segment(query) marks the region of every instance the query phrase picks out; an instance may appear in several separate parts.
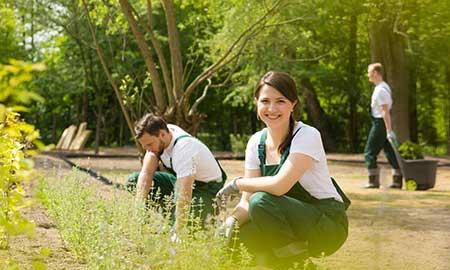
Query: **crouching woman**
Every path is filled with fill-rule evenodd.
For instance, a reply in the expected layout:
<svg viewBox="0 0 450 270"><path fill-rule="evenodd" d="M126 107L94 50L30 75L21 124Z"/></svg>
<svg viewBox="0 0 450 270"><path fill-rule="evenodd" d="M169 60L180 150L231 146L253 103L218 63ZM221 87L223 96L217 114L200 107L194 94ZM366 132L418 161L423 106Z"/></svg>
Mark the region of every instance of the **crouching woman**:
<svg viewBox="0 0 450 270"><path fill-rule="evenodd" d="M242 191L242 198L226 222L229 232L234 225L239 225L238 238L254 256L256 264L274 268L286 269L295 262L301 263L310 256L320 256L332 254L342 246L348 235L348 221L345 211L350 202L329 174L325 153L320 134L317 129L294 119L293 112L299 101L294 80L285 72L268 72L259 82L254 93L258 118L264 122L267 127L252 136L247 145L245 160L245 178L237 178L227 184L219 191L218 196L223 198L234 192Z"/></svg>

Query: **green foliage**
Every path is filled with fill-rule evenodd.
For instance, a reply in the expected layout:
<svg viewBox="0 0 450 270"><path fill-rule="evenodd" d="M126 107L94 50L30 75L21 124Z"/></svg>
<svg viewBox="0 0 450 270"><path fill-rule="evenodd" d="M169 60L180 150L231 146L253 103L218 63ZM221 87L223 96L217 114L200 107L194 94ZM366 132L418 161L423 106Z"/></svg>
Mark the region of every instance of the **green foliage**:
<svg viewBox="0 0 450 270"><path fill-rule="evenodd" d="M0 3L0 39L2 43L0 50L0 64L5 64L10 58L19 56L23 54L23 50L21 49L19 45L20 25L18 24L14 14L14 10L8 7L2 3Z"/></svg>
<svg viewBox="0 0 450 270"><path fill-rule="evenodd" d="M410 141L405 141L405 142L401 144L398 150L401 156L405 159L423 159L423 152L421 146Z"/></svg>
<svg viewBox="0 0 450 270"><path fill-rule="evenodd" d="M250 135L234 134L230 134L230 140L232 152L235 154L244 154L245 152L246 146L250 137Z"/></svg>
<svg viewBox="0 0 450 270"><path fill-rule="evenodd" d="M441 153L448 139L449 95L448 71L450 64L448 56L450 49L450 1L408 0L399 2L371 0L357 1L306 0L302 1L281 1L281 7L260 31L250 39L238 62L232 63L221 72L211 77L213 84L219 84L231 73L231 79L221 88L211 88L207 96L198 108L200 113L207 116L207 121L203 121L199 133L219 133L215 143L220 150L231 150L229 134L254 132L259 124L254 118L253 90L256 82L267 70L281 70L289 72L296 80L299 92L302 121L312 124L312 115L308 111L301 80L308 79L313 86L326 120L320 124L328 125L328 136L334 139L338 151L362 151L370 125L367 111L373 86L367 81L366 68L371 59L368 29L370 22L396 18L397 24L395 30L407 45L408 65L411 70L411 99L416 92L415 103L409 107L417 112L417 136L410 137ZM27 120L41 127L43 140L47 142L55 142L66 126L88 120L88 129L94 130L99 122L99 141L104 145L123 145L131 140L110 84L104 74L92 44L85 13L80 1L36 1L31 6L24 0L0 2L0 64L13 56L45 62L49 68L33 81L32 88L46 99L46 103L32 105L30 114L24 114ZM198 74L222 56L244 30L253 23L277 1L197 0L175 0L174 4L185 74L184 86L188 85ZM134 120L152 108L148 105L154 103L151 83L148 79L144 61L117 1L87 0L98 40L105 54L105 58L117 84L121 84L127 108ZM163 8L159 1L152 1L155 35L161 43L166 60L170 62L166 23ZM144 26L147 22L146 1L130 1L139 17L141 30L145 33ZM191 103L202 94L197 90L191 97Z"/></svg>
<svg viewBox="0 0 450 270"><path fill-rule="evenodd" d="M39 133L34 127L20 119L19 111L27 111L23 105L27 105L33 101L38 101L43 98L26 90L26 85L31 79L31 73L34 71L39 71L43 69L43 65L37 64L28 64L18 61L11 61L10 65L0 65L0 166L0 207L0 248L8 248L9 244L9 237L21 234L25 234L29 236L34 236L34 222L28 220L21 214L21 210L31 204L30 200L25 199L25 194L23 183L30 180L34 176L33 163L29 158L35 153L35 150L30 150L30 145L34 144L35 146L42 147L44 146L38 141ZM32 262L36 269L43 269L43 261L40 256ZM16 263L9 259L6 263L11 269L18 267Z"/></svg>
<svg viewBox="0 0 450 270"><path fill-rule="evenodd" d="M94 187L88 185L86 176L77 170L66 176L41 182L39 195L41 199L59 228L62 236L70 248L80 259L86 263L88 269L218 269L243 269L247 264L247 254L242 250L242 260L232 260L223 239L215 237L215 227L208 225L205 230L198 230L198 223L193 222L191 233L180 234L181 243L174 243L170 241L170 233L171 225L169 216L161 214L162 209L150 204L147 210L136 208L132 212L129 208L135 205L133 196L122 191L118 191L108 196L96 192Z"/></svg>

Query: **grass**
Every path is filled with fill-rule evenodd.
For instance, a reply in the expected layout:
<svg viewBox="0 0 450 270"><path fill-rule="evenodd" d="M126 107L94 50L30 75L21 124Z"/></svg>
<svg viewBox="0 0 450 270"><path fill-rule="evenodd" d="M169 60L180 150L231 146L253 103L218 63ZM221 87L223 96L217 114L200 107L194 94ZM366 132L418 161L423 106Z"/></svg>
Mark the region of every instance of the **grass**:
<svg viewBox="0 0 450 270"><path fill-rule="evenodd" d="M62 179L54 179L40 182L39 197L48 210L51 217L56 223L63 238L67 243L72 252L91 269L239 269L248 265L249 260L245 251L241 251L241 260L232 259L223 239L215 236L215 227L211 225L204 230L193 228L192 232L181 236L181 243L174 243L170 241L170 222L168 216L163 215L161 209L151 205L149 210L131 209L134 204L132 196L119 190L111 196L106 198L100 194L87 184L84 174L75 171Z"/></svg>
<svg viewBox="0 0 450 270"><path fill-rule="evenodd" d="M41 195L50 214L71 251L87 264L87 269L248 269L248 258L237 261L232 260L222 240L215 237L215 227L186 236L181 244L175 244L169 241L170 223L155 209L137 214L132 211L133 199L129 194L122 191L112 191L102 185L96 186L82 173L74 172L69 175L55 179L47 179L41 186ZM446 270L450 264L450 222L448 181L450 174L446 171L439 171L437 188L428 191L366 190L360 188L361 180L360 174L365 170L356 166L334 165L333 171L352 201L352 205L347 213L349 218L349 236L343 247L333 255L323 258L314 259L320 270L329 269L343 270L374 269L407 270L417 269L424 270ZM107 171L111 177L123 178L124 172Z"/></svg>

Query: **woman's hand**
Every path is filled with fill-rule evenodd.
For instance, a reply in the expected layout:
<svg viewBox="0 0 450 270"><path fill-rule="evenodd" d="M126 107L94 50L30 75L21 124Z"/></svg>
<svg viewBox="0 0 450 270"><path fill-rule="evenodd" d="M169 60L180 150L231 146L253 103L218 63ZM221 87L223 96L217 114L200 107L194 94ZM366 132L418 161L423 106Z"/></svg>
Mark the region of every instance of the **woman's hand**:
<svg viewBox="0 0 450 270"><path fill-rule="evenodd" d="M231 181L227 183L221 188L215 196L221 200L222 200L225 198L226 198L231 195L239 192L239 189L236 183L236 181L243 177L239 177L235 178Z"/></svg>

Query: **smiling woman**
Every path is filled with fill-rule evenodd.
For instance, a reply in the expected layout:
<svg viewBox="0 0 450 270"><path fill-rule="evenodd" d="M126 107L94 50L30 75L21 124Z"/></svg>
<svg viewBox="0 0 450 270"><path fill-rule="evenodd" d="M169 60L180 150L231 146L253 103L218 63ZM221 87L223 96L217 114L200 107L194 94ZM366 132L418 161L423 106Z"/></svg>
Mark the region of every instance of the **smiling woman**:
<svg viewBox="0 0 450 270"><path fill-rule="evenodd" d="M243 191L241 200L225 223L229 228L225 232L232 232L235 223L241 225L238 238L254 256L256 264L281 269L287 269L295 263L302 263L310 256L319 256L332 254L342 246L348 235L348 223L345 211L349 203L348 199L329 175L325 153L319 131L312 127L294 119L293 112L298 103L295 81L286 73L270 71L264 76L257 85L254 95L258 117L265 123L266 128L254 134L250 139L247 145L245 161L245 177L235 179L226 185L219 191L218 196L223 197L237 191Z"/></svg>

